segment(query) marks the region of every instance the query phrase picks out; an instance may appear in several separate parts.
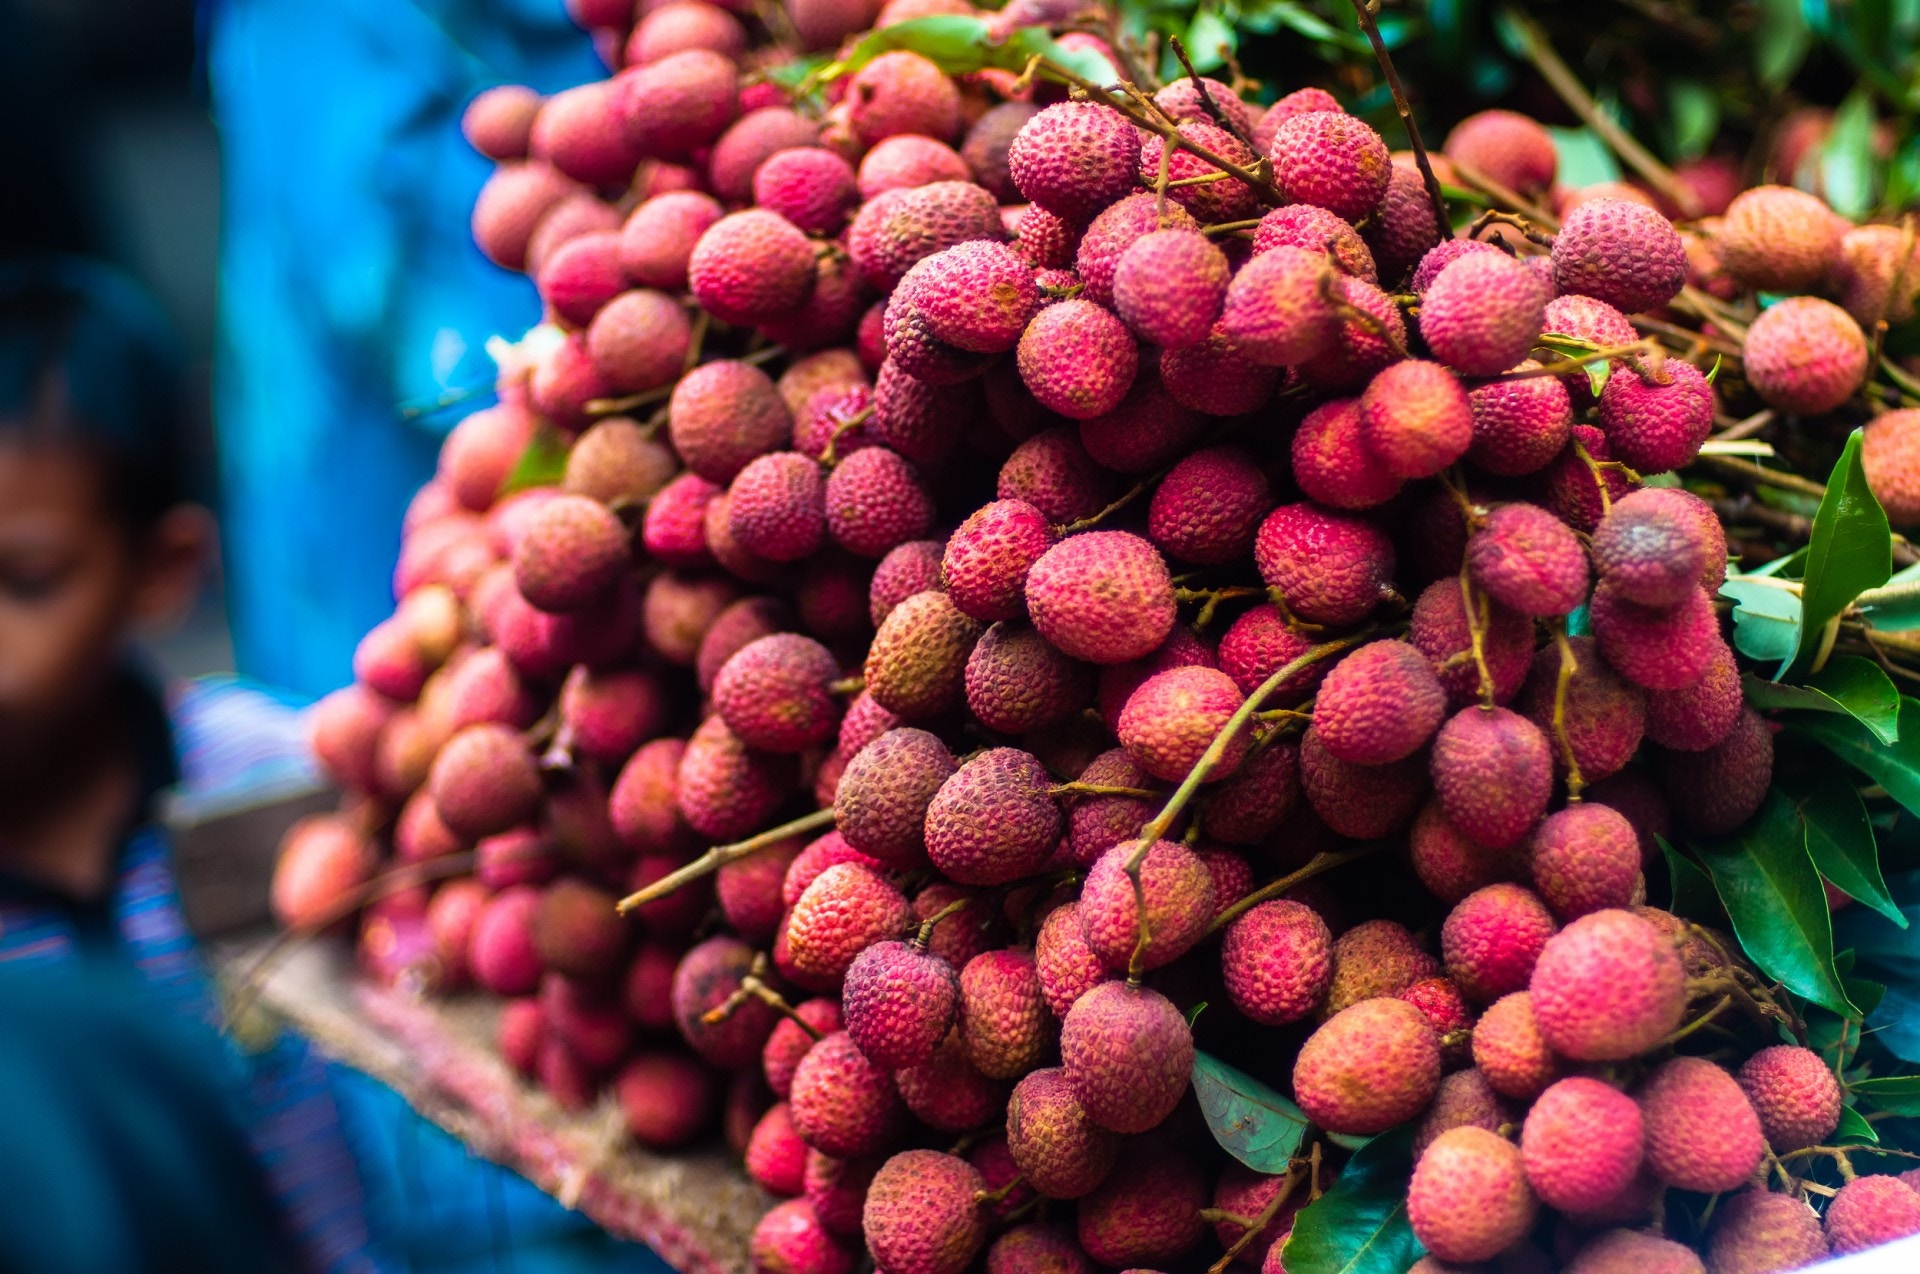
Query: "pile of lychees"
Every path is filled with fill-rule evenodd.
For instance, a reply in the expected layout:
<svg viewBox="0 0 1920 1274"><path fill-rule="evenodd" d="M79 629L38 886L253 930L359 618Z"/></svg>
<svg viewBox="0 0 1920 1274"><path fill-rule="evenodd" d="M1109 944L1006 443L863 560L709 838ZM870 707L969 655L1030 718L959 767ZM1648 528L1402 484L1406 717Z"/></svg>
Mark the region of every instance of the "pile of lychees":
<svg viewBox="0 0 1920 1274"><path fill-rule="evenodd" d="M1103 85L1056 66L954 75L906 48L849 58L866 28L974 10L950 0L789 0L785 7L580 0L617 74L548 98L501 87L472 103L467 136L499 164L472 217L481 250L538 282L545 321L503 357L498 403L462 420L408 514L393 616L365 637L352 685L320 706L315 747L351 803L290 835L275 893L287 924L320 925L390 875L360 923L369 970L503 996L500 1050L569 1109L612 1087L637 1142L675 1148L721 1121L772 1205L751 1241L758 1270L850 1274L867 1251L886 1274L1247 1267L1280 1272L1294 1215L1327 1188L1358 1137L1414 1126L1408 1217L1433 1269L1770 1272L1920 1230L1920 1192L1887 1174L1807 1197L1778 1159L1834 1135L1843 1093L1822 1057L1785 1039L1733 941L1646 904L1658 834L1727 834L1755 813L1772 781L1773 729L1750 705L1715 604L1729 545L1710 505L1672 481L1714 431L1717 394L1810 416L1847 404L1868 372L1868 330L1920 287L1899 229L1852 226L1797 189L1695 187L1711 215L1676 226L1641 189L1556 190L1553 142L1532 119L1497 111L1466 119L1429 161L1447 183L1509 192L1523 210L1456 236L1422 167L1314 87L1261 107L1209 78L1121 93L1122 53L1078 28L1051 45L1117 68ZM1316 1130L1286 1172L1255 1174L1214 1145L1189 1094L1195 1034L1294 1099ZM1897 519L1920 517L1920 413L1892 413L1869 429L1868 472ZM1684 290L1701 305L1775 292L1719 375L1671 309ZM1724 1194L1693 1250L1662 1233L1665 1191ZM1065 28L1083 4L1013 0L983 29ZM839 73L788 74L802 52L840 49ZM1755 1011L1690 1030L1723 997ZM558 441L564 473L528 470Z"/></svg>

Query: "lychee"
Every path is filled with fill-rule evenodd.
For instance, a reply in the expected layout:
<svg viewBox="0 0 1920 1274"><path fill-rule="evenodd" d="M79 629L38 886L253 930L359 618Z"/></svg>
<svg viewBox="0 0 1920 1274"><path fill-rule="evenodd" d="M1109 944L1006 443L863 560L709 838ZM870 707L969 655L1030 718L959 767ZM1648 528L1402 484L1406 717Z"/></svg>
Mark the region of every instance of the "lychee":
<svg viewBox="0 0 1920 1274"><path fill-rule="evenodd" d="M870 1063L844 1031L825 1036L804 1055L794 1073L789 1100L794 1128L812 1149L841 1159L880 1153L887 1148L903 1126L906 1113L889 1072Z"/></svg>
<svg viewBox="0 0 1920 1274"><path fill-rule="evenodd" d="M1447 817L1462 834L1489 848L1504 848L1520 841L1544 813L1553 785L1552 751L1545 735L1533 722L1507 708L1463 708L1443 725L1434 740L1430 761L1434 786Z"/></svg>
<svg viewBox="0 0 1920 1274"><path fill-rule="evenodd" d="M1081 1199L1077 1212L1077 1226L1081 1247L1101 1265L1137 1269L1172 1263L1199 1244L1207 1230L1200 1213L1208 1201L1207 1182L1197 1165L1183 1153L1155 1154L1140 1146L1123 1156L1099 1187Z"/></svg>
<svg viewBox="0 0 1920 1274"><path fill-rule="evenodd" d="M1043 554L1030 569L1025 588L1028 610L1041 634L1068 654L1098 664L1116 664L1144 656L1161 643L1174 623L1176 611L1170 576L1164 561L1149 542L1127 532L1095 531L1066 538Z"/></svg>
<svg viewBox="0 0 1920 1274"><path fill-rule="evenodd" d="M1702 1057L1676 1057L1660 1065L1636 1091L1646 1129L1646 1160L1649 1171L1661 1181L1681 1189L1712 1193L1734 1190L1751 1176L1767 1150L1758 1117L1735 1079L1720 1066Z"/></svg>
<svg viewBox="0 0 1920 1274"><path fill-rule="evenodd" d="M1720 219L1712 240L1725 267L1743 286L1779 292L1799 292L1814 288L1839 260L1847 224L1816 196L1787 186L1764 185L1737 194Z"/></svg>
<svg viewBox="0 0 1920 1274"><path fill-rule="evenodd" d="M1467 544L1467 564L1473 580L1501 604L1526 615L1544 618L1568 614L1585 600L1590 579L1586 552L1569 527L1546 510L1535 504L1513 503L1497 506Z"/></svg>
<svg viewBox="0 0 1920 1274"><path fill-rule="evenodd" d="M1159 992L1117 981L1099 983L1077 998L1063 1020L1060 1041L1062 1063L1075 1094L1089 1119L1102 1127L1120 1133L1143 1132L1160 1124L1175 1108L1189 1085L1194 1053L1191 1031L1181 1011Z"/></svg>
<svg viewBox="0 0 1920 1274"><path fill-rule="evenodd" d="M1744 370L1750 386L1772 407L1795 414L1816 415L1833 410L1851 397L1866 375L1869 346L1858 324L1838 306L1815 297L1793 296L1768 308L1752 323L1744 342Z"/></svg>
<svg viewBox="0 0 1920 1274"><path fill-rule="evenodd" d="M1493 376L1521 362L1540 333L1551 288L1541 276L1518 261L1496 251L1462 256L1442 269L1422 297L1418 328L1437 360L1459 373L1476 376Z"/></svg>
<svg viewBox="0 0 1920 1274"><path fill-rule="evenodd" d="M860 953L848 968L843 995L846 1029L863 1054L877 1066L890 1070L916 1066L926 1062L953 1024L958 1011L959 985L956 973L943 959L907 942L888 940L875 943Z"/></svg>
<svg viewBox="0 0 1920 1274"><path fill-rule="evenodd" d="M1540 955L1555 931L1555 924L1539 896L1515 883L1495 883L1475 891L1455 906L1442 926L1441 947L1448 975L1472 999L1486 1004L1526 988Z"/></svg>
<svg viewBox="0 0 1920 1274"><path fill-rule="evenodd" d="M1473 1060L1495 1092L1516 1100L1531 1101L1559 1076L1561 1065L1541 1034L1533 1014L1531 995L1524 990L1500 998L1483 1011L1475 1026L1472 1041Z"/></svg>
<svg viewBox="0 0 1920 1274"><path fill-rule="evenodd" d="M1116 315L1092 301L1076 298L1041 308L1020 337L1016 356L1021 379L1040 404L1071 419L1084 420L1099 416L1117 407L1133 383L1140 356L1132 334Z"/></svg>
<svg viewBox="0 0 1920 1274"><path fill-rule="evenodd" d="M1292 116L1279 126L1269 150L1277 185L1289 201L1320 206L1353 223L1372 213L1386 190L1392 165L1385 144L1374 130L1358 118L1339 111L1314 111Z"/></svg>
<svg viewBox="0 0 1920 1274"><path fill-rule="evenodd" d="M1560 293L1588 295L1612 305L1626 314L1658 308L1678 294L1686 278L1686 262L1681 238L1670 222L1656 210L1626 199L1601 198L1584 201L1566 215L1552 246L1554 281Z"/></svg>
<svg viewBox="0 0 1920 1274"><path fill-rule="evenodd" d="M1390 593L1395 560L1392 542L1376 524L1356 516L1325 510L1303 502L1280 506L1263 521L1255 538L1254 560L1264 582L1281 593L1289 610L1304 621L1347 626L1367 617Z"/></svg>
<svg viewBox="0 0 1920 1274"><path fill-rule="evenodd" d="M1360 437L1368 453L1397 478L1431 477L1465 454L1473 437L1473 414L1466 390L1448 370L1432 362L1410 360L1392 364L1373 378L1360 400Z"/></svg>
<svg viewBox="0 0 1920 1274"><path fill-rule="evenodd" d="M1692 461L1712 428L1713 392L1698 368L1674 358L1666 362L1657 378L1649 380L1631 367L1622 367L1611 374L1599 397L1599 419L1613 454L1631 467L1646 473L1662 472L1682 467Z"/></svg>
<svg viewBox="0 0 1920 1274"><path fill-rule="evenodd" d="M1528 843L1529 868L1537 891L1559 917L1570 919L1606 908L1625 907L1632 901L1640 878L1640 854L1637 836L1627 818L1607 806L1591 803L1569 806L1541 821Z"/></svg>
<svg viewBox="0 0 1920 1274"><path fill-rule="evenodd" d="M1034 874L1053 852L1064 828L1064 818L1050 790L1052 780L1035 756L1015 748L994 748L972 757L943 784L928 806L925 827L927 850L933 865L956 883L983 885L1001 884Z"/></svg>
<svg viewBox="0 0 1920 1274"><path fill-rule="evenodd" d="M1359 765L1380 765L1404 759L1424 747L1446 715L1447 698L1424 655L1409 642L1385 641L1370 643L1342 659L1324 679L1315 702L1314 723L1323 746L1338 759Z"/></svg>
<svg viewBox="0 0 1920 1274"><path fill-rule="evenodd" d="M1643 1150L1642 1111L1631 1097L1594 1078L1572 1077L1555 1082L1541 1094L1527 1114L1520 1142L1528 1184L1539 1198L1551 1206L1574 1213L1586 1212L1605 1204L1630 1186L1640 1169Z"/></svg>
<svg viewBox="0 0 1920 1274"><path fill-rule="evenodd" d="M984 952L969 960L959 975L960 997L959 1029L968 1061L983 1075L992 1079L1010 1079L1029 1071L1051 1051L1055 1028L1040 987L1034 955L1030 950L1010 948Z"/></svg>
<svg viewBox="0 0 1920 1274"><path fill-rule="evenodd" d="M1220 249L1198 231L1183 229L1157 230L1138 239L1122 254L1114 270L1113 292L1116 311L1144 342L1176 350L1205 342L1224 302L1232 270Z"/></svg>
<svg viewBox="0 0 1920 1274"><path fill-rule="evenodd" d="M1342 275L1322 255L1283 245L1253 258L1236 272L1228 288L1221 315L1222 330L1244 356L1260 366L1276 367L1302 364L1324 350L1335 340L1339 327L1337 316L1324 292L1340 296Z"/></svg>
<svg viewBox="0 0 1920 1274"><path fill-rule="evenodd" d="M1331 1132L1369 1135L1409 1119L1423 1110L1436 1092L1441 1072L1440 1046L1430 1024L1418 1008L1397 999L1379 998L1355 1003L1329 1019L1302 1045L1293 1070L1294 1099L1315 1123Z"/></svg>
<svg viewBox="0 0 1920 1274"><path fill-rule="evenodd" d="M1769 1274L1817 1263L1829 1253L1819 1217L1807 1204L1792 1196L1751 1189L1721 1202L1706 1263L1711 1274Z"/></svg>
<svg viewBox="0 0 1920 1274"><path fill-rule="evenodd" d="M963 701L965 661L984 626L960 612L943 592L927 591L908 598L889 612L870 645L864 671L867 692L881 706L907 720L921 720L948 711Z"/></svg>
<svg viewBox="0 0 1920 1274"><path fill-rule="evenodd" d="M1134 126L1112 108L1088 102L1066 102L1046 107L1021 127L1007 151L1007 166L1013 183L1028 200L1068 220L1084 221L1134 188L1140 145Z"/></svg>
<svg viewBox="0 0 1920 1274"><path fill-rule="evenodd" d="M1765 801L1773 775L1773 728L1749 705L1742 705L1736 723L1721 742L1700 752L1665 752L1661 758L1662 777L1680 822L1691 831L1708 836L1726 835L1747 821Z"/></svg>
<svg viewBox="0 0 1920 1274"><path fill-rule="evenodd" d="M1843 1098L1833 1072L1820 1055L1805 1047L1777 1044L1757 1052L1743 1064L1736 1076L1759 1118L1768 1144L1778 1154L1822 1143L1838 1126Z"/></svg>
<svg viewBox="0 0 1920 1274"><path fill-rule="evenodd" d="M1442 146L1445 156L1522 194L1540 194L1553 185L1557 169L1557 151L1550 133L1533 118L1510 110L1486 110L1467 116L1452 128Z"/></svg>
<svg viewBox="0 0 1920 1274"><path fill-rule="evenodd" d="M1079 1103L1064 1069L1056 1067L1031 1071L1017 1083L1007 1106L1007 1144L1016 1165L1034 1189L1048 1198L1077 1199L1095 1189L1113 1168L1122 1139L1089 1119Z"/></svg>
<svg viewBox="0 0 1920 1274"><path fill-rule="evenodd" d="M1300 902L1282 899L1260 903L1235 919L1226 930L1221 953L1224 981L1234 1005L1244 1015L1265 1025L1282 1025L1311 1015L1326 993L1331 978L1332 940L1322 916Z"/></svg>
<svg viewBox="0 0 1920 1274"><path fill-rule="evenodd" d="M1669 940L1646 921L1623 909L1605 909L1576 919L1544 944L1529 981L1530 1006L1541 1033L1556 1053L1580 1061L1609 1061L1632 1057L1653 1047L1678 1026L1685 1006L1685 974Z"/></svg>
<svg viewBox="0 0 1920 1274"><path fill-rule="evenodd" d="M1443 1133L1428 1146L1415 1168L1408 1192L1407 1211L1415 1235L1432 1255L1446 1261L1465 1263L1487 1260L1516 1245L1531 1228L1538 1206L1524 1174L1521 1149L1499 1136L1480 1127L1464 1126Z"/></svg>
<svg viewBox="0 0 1920 1274"><path fill-rule="evenodd" d="M875 870L851 862L830 866L816 876L794 904L786 926L788 951L797 970L831 982L843 977L859 953L873 943L902 934L912 922L911 909L899 890Z"/></svg>

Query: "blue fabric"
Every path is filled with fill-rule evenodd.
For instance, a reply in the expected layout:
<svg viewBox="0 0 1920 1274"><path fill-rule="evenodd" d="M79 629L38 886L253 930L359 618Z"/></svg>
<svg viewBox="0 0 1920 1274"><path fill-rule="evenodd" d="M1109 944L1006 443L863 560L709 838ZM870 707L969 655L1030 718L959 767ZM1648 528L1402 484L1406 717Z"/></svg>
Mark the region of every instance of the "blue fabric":
<svg viewBox="0 0 1920 1274"><path fill-rule="evenodd" d="M539 317L531 283L488 263L470 243L470 208L492 165L465 146L457 122L467 100L488 85L517 81L548 92L606 75L585 35L556 0L208 0L206 67L223 145L224 187L220 333L215 366L215 404L222 470L228 600L239 670L260 680L316 696L347 681L357 638L391 610L390 580L405 502L432 471L439 435L483 397L435 416L403 421L400 408L492 380L483 342L498 332L516 336Z"/></svg>

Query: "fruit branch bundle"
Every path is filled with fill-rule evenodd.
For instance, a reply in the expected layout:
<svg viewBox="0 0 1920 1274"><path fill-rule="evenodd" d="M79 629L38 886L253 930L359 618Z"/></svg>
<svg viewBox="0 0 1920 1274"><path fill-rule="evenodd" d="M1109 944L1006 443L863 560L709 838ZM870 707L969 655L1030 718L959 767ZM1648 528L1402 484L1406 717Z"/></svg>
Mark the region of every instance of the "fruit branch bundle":
<svg viewBox="0 0 1920 1274"><path fill-rule="evenodd" d="M1261 102L1198 74L1157 84L1105 12L1074 0L1019 0L985 15L956 0L790 0L786 8L580 3L617 74L550 97L502 87L472 103L467 135L500 164L473 212L480 249L537 282L544 321L500 355L499 402L461 420L407 516L394 616L366 636L350 686L317 710L315 745L348 805L292 833L275 887L283 920L313 930L368 894L360 949L372 975L501 996L504 1056L574 1110L611 1086L638 1144L672 1149L720 1124L775 1203L751 1239L758 1269L850 1274L866 1251L889 1274L1261 1265L1266 1272L1478 1266L1772 1270L1920 1229L1889 1125L1920 1085L1862 1026L1881 990L1837 954L1824 888L1893 916L1875 835L1920 801L1920 729L1895 684L1918 677L1917 598L1888 521L1920 522L1920 413L1881 344L1920 291L1911 225L1854 226L1795 188L1693 193L1695 220L1636 186L1562 191L1548 133L1508 111L1462 120L1437 153L1401 153L1319 87ZM1778 452L1838 459L1824 485L1757 462Z"/></svg>

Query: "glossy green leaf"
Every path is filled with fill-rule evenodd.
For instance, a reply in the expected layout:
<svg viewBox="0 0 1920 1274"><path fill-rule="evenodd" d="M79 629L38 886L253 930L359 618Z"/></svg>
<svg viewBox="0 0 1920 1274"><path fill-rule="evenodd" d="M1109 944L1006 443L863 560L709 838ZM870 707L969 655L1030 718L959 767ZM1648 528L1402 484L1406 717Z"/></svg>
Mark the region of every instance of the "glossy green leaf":
<svg viewBox="0 0 1920 1274"><path fill-rule="evenodd" d="M1843 977L1842 982L1851 1003L1857 1006L1866 1017L1871 1017L1883 999L1887 989L1884 984L1864 978Z"/></svg>
<svg viewBox="0 0 1920 1274"><path fill-rule="evenodd" d="M1873 1127L1853 1106L1843 1106L1838 1124L1830 1139L1835 1144L1863 1144L1878 1145L1879 1138Z"/></svg>
<svg viewBox="0 0 1920 1274"><path fill-rule="evenodd" d="M812 54L766 68L764 74L768 80L791 92L831 62L828 54Z"/></svg>
<svg viewBox="0 0 1920 1274"><path fill-rule="evenodd" d="M533 434L505 481L500 494L505 495L536 486L557 486L563 478L569 451L568 445L555 430L543 427Z"/></svg>
<svg viewBox="0 0 1920 1274"><path fill-rule="evenodd" d="M1238 47L1237 33L1233 25L1224 18L1216 7L1203 6L1197 10L1184 38L1184 42L1195 69L1204 74L1225 65L1225 54L1232 54Z"/></svg>
<svg viewBox="0 0 1920 1274"><path fill-rule="evenodd" d="M1240 1162L1257 1172L1272 1175L1286 1171L1311 1121L1296 1105L1268 1085L1206 1053L1197 1052L1191 1080L1204 1119L1215 1140Z"/></svg>
<svg viewBox="0 0 1920 1274"><path fill-rule="evenodd" d="M1899 693L1888 675L1876 664L1862 656L1838 655L1802 686L1766 681L1747 673L1742 682L1747 701L1762 709L1802 710L1849 715L1862 723L1883 743L1890 745L1898 741Z"/></svg>
<svg viewBox="0 0 1920 1274"><path fill-rule="evenodd" d="M1818 643L1821 631L1863 591L1885 585L1891 574L1891 534L1886 515L1868 486L1861 459L1862 433L1855 429L1828 479L1826 494L1814 516L1802 592L1804 615L1799 652L1805 657Z"/></svg>
<svg viewBox="0 0 1920 1274"><path fill-rule="evenodd" d="M1858 901L1870 906L1904 929L1908 920L1889 894L1880 868L1878 845L1866 811L1845 770L1831 768L1823 771L1794 775L1780 784L1796 806L1805 830L1805 846L1819 874Z"/></svg>
<svg viewBox="0 0 1920 1274"><path fill-rule="evenodd" d="M1535 341L1535 348L1546 350L1562 358L1580 358L1603 348L1599 343L1578 338L1545 333ZM1584 363L1582 368L1589 382L1590 389L1596 400L1604 389L1614 364L1612 360L1595 360Z"/></svg>
<svg viewBox="0 0 1920 1274"><path fill-rule="evenodd" d="M1821 179L1826 198L1835 211L1856 220L1865 216L1874 206L1875 169L1873 96L1864 84L1848 95L1834 115L1833 125L1820 152Z"/></svg>
<svg viewBox="0 0 1920 1274"><path fill-rule="evenodd" d="M950 74L971 73L987 68L1021 71L1033 56L1044 56L1086 78L1102 84L1113 81L1115 70L1101 55L1086 49L1065 49L1054 42L1043 27L1024 27L995 43L986 19L957 15L938 15L908 20L870 33L856 44L845 57L821 71L823 80L852 74L883 53L904 49L924 56Z"/></svg>
<svg viewBox="0 0 1920 1274"><path fill-rule="evenodd" d="M1729 837L1695 846L1745 951L1762 971L1802 997L1845 1016L1860 1016L1847 997L1835 967L1831 920L1818 873L1807 850L1797 807L1776 788L1749 822Z"/></svg>
<svg viewBox="0 0 1920 1274"><path fill-rule="evenodd" d="M1793 720L1788 728L1817 742L1850 765L1873 779L1906 809L1920 815L1920 701L1903 696L1898 717L1898 742L1888 746L1854 718L1813 713Z"/></svg>
<svg viewBox="0 0 1920 1274"><path fill-rule="evenodd" d="M1621 179L1621 171L1612 151L1590 128L1572 128L1550 127L1548 131L1553 139L1557 155L1559 180L1572 188Z"/></svg>
<svg viewBox="0 0 1920 1274"><path fill-rule="evenodd" d="M1412 1127L1404 1125L1373 1138L1355 1154L1324 1195L1298 1212L1282 1258L1289 1274L1402 1274L1423 1254L1406 1214L1406 1192L1411 1173Z"/></svg>
<svg viewBox="0 0 1920 1274"><path fill-rule="evenodd" d="M1855 601L1864 619L1876 629L1892 632L1910 631L1920 627L1920 562L1895 573L1884 586L1863 595Z"/></svg>
<svg viewBox="0 0 1920 1274"><path fill-rule="evenodd" d="M1663 837L1656 834L1655 839L1668 865L1672 894L1670 910L1687 919L1702 922L1716 921L1720 914L1720 907L1711 878L1695 861L1676 848Z"/></svg>
<svg viewBox="0 0 1920 1274"><path fill-rule="evenodd" d="M1739 652L1757 660L1784 663L1793 659L1799 650L1803 612L1800 594L1750 574L1731 576L1720 586L1719 595L1735 600L1734 623L1734 645Z"/></svg>
<svg viewBox="0 0 1920 1274"><path fill-rule="evenodd" d="M1764 84L1773 90L1782 87L1798 72L1810 49L1812 38L1803 16L1799 0L1760 0L1758 25L1755 34L1755 69Z"/></svg>
<svg viewBox="0 0 1920 1274"><path fill-rule="evenodd" d="M1871 1078L1852 1082L1847 1086L1850 1094L1858 1103L1872 1110L1885 1112L1903 1117L1920 1117L1920 1074Z"/></svg>
<svg viewBox="0 0 1920 1274"><path fill-rule="evenodd" d="M1364 37L1355 32L1337 28L1303 5L1285 0L1265 6L1278 23L1316 44L1359 54L1371 53L1370 46Z"/></svg>

